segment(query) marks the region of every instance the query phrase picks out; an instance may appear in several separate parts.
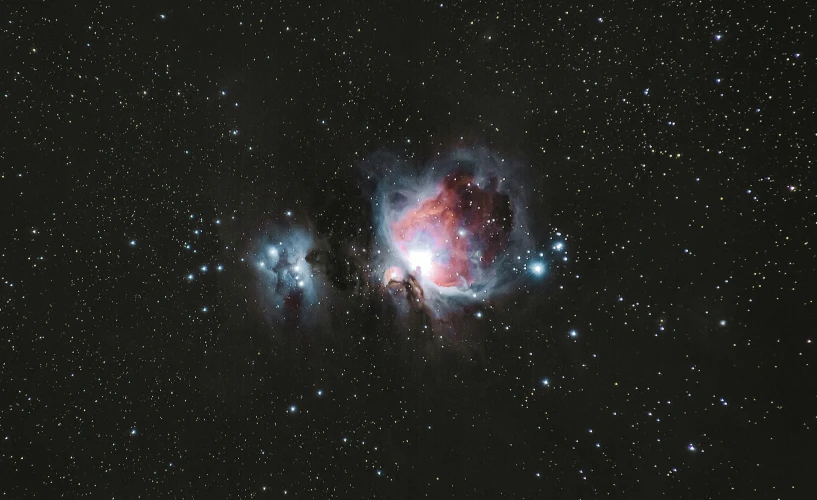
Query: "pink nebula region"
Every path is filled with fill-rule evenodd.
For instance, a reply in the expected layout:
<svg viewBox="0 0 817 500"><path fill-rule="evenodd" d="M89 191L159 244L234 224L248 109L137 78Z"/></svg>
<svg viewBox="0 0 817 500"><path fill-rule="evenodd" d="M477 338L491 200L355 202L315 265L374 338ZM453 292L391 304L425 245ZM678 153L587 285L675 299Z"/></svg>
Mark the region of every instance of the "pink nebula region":
<svg viewBox="0 0 817 500"><path fill-rule="evenodd" d="M456 172L444 177L436 193L406 210L390 227L395 245L410 266L410 272L431 281L440 287L465 287L477 280L495 261L503 249L513 228L513 214L510 197L497 191L498 180L494 177L489 178L483 186L477 185L472 174Z"/></svg>

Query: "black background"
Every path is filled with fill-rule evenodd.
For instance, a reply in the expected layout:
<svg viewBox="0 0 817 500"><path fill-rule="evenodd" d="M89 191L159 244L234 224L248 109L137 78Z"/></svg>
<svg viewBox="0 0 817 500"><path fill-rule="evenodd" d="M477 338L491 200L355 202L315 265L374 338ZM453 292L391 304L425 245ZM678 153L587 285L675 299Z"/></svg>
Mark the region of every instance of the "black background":
<svg viewBox="0 0 817 500"><path fill-rule="evenodd" d="M31 1L2 3L0 162L0 349L0 490L8 497L83 498L811 498L817 385L814 374L815 263L814 140L814 7L805 2L576 2L252 2L103 4ZM539 283L521 288L474 320L457 318L452 326L472 333L468 344L436 343L384 306L380 295L336 292L319 329L285 328L264 321L247 252L263 227L292 209L295 220L348 235L372 234L357 163L377 150L399 150L420 165L455 146L484 145L517 161L534 197L530 217L544 247L557 230L565 235L569 258Z"/></svg>

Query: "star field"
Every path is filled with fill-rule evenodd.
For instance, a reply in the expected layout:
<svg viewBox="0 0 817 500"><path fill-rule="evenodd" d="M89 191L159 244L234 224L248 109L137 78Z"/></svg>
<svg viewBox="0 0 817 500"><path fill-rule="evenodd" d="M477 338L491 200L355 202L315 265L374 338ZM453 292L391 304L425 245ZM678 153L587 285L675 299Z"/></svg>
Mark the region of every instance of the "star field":
<svg viewBox="0 0 817 500"><path fill-rule="evenodd" d="M0 196L4 210L0 230L0 493L13 498L811 498L817 400L814 353L817 277L814 147L814 7L803 0L765 3L684 1L603 3L469 2L236 2L211 5L17 2L2 6ZM465 298L439 315L427 313L410 269L378 268L378 191L405 175L421 177L446 154L482 148L513 165L514 199L524 209L526 245L507 255L515 279L501 293ZM431 268L439 256L406 250L414 268ZM365 168L374 160L391 169L379 186ZM445 242L470 234L444 232Z"/></svg>

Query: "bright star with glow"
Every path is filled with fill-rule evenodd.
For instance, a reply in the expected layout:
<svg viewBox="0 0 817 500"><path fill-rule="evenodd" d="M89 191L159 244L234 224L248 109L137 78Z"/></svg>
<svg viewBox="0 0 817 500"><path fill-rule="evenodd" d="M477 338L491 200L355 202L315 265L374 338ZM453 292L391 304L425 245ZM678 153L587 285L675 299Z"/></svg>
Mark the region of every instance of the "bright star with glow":
<svg viewBox="0 0 817 500"><path fill-rule="evenodd" d="M131 240L130 242L130 246L136 246L136 240Z"/></svg>
<svg viewBox="0 0 817 500"><path fill-rule="evenodd" d="M433 256L432 251L416 249L414 250L410 250L408 254L408 260L413 269L418 269L424 270L428 273L431 269L433 264Z"/></svg>
<svg viewBox="0 0 817 500"><path fill-rule="evenodd" d="M576 336L578 335L576 330L571 330L569 333L570 337L574 338L578 337Z"/></svg>
<svg viewBox="0 0 817 500"><path fill-rule="evenodd" d="M535 262L530 264L529 263L529 268L532 273L537 276L541 276L543 275L545 271L545 265L539 262Z"/></svg>

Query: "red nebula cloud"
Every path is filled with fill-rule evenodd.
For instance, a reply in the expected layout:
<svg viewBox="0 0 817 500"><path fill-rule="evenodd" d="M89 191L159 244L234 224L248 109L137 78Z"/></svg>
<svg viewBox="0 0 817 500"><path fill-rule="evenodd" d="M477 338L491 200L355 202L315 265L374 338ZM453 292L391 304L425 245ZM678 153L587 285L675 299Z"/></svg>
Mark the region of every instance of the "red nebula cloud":
<svg viewBox="0 0 817 500"><path fill-rule="evenodd" d="M479 276L479 272L492 264L503 247L513 227L513 216L509 196L497 192L497 179L491 179L485 187L476 186L472 175L464 173L453 173L445 177L437 194L419 203L391 225L392 234L398 248L408 259L413 250L431 251L433 255L431 269L420 269L421 273L439 286L448 287L471 283Z"/></svg>

